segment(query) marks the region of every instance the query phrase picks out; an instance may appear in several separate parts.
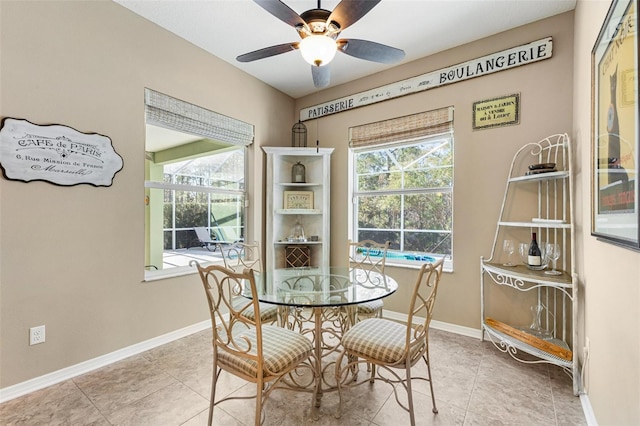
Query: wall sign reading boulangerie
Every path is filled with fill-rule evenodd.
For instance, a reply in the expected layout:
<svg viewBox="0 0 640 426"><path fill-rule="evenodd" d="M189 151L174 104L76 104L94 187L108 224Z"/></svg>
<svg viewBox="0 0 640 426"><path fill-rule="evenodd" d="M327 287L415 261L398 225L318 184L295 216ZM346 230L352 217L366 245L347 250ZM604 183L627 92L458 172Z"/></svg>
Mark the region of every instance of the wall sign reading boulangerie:
<svg viewBox="0 0 640 426"><path fill-rule="evenodd" d="M80 184L88 184L96 186L110 186L116 173L124 167L122 157L115 152L109 137L95 133L83 133L65 125L38 125L23 119L4 118L0 130L0 166L6 179L28 182L33 181L46 181L57 185L70 186Z"/></svg>
<svg viewBox="0 0 640 426"><path fill-rule="evenodd" d="M360 107L435 88L502 71L548 59L552 57L552 36L529 43L491 54L404 80L306 108L300 110L300 121L310 120Z"/></svg>

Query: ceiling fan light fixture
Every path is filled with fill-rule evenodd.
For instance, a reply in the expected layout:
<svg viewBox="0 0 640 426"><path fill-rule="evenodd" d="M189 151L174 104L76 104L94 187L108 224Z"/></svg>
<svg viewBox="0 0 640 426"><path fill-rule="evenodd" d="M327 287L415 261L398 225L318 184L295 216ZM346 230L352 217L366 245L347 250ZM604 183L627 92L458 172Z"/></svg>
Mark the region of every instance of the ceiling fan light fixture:
<svg viewBox="0 0 640 426"><path fill-rule="evenodd" d="M310 35L301 40L299 44L299 49L305 61L312 65L319 66L327 65L335 56L337 49L336 40L325 35Z"/></svg>

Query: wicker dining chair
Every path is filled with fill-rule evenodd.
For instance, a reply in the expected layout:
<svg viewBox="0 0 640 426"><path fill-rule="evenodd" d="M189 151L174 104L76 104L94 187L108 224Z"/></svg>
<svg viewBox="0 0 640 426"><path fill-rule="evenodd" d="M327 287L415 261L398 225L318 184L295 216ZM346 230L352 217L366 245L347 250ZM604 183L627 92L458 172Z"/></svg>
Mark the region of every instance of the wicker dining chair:
<svg viewBox="0 0 640 426"><path fill-rule="evenodd" d="M262 264L261 251L258 241L251 243L236 242L231 244L218 244L219 251L221 254L225 267L232 270L237 273L241 273L246 269L250 269L256 272L262 272L264 269ZM271 304L260 303L261 320L266 323L276 322L278 318L278 306ZM252 309L249 309L243 314L252 319L254 314ZM233 299L242 303L242 297Z"/></svg>
<svg viewBox="0 0 640 426"><path fill-rule="evenodd" d="M255 315L253 321L245 314L249 309L259 313L259 306L253 270L247 269L240 274L218 265L204 267L192 260L196 266L206 293L212 323L213 339L213 370L208 425L212 424L214 407L222 402L234 399L256 398L255 425L260 425L263 419L263 407L269 395L286 376L295 370L297 375L303 373L302 369L308 369L310 373L310 383L316 382L314 348L311 341L299 333L280 327L263 323L259 315ZM256 396L236 396L230 395L216 401L216 386L222 370L256 384ZM243 286L250 286L251 299L240 296ZM317 389L311 399L310 410L314 410ZM240 304L236 303L235 297L242 297L246 303Z"/></svg>
<svg viewBox="0 0 640 426"><path fill-rule="evenodd" d="M360 269L368 273L372 271L384 274L388 248L389 248L389 241L381 244L371 240L366 240L355 242L348 240L347 247L349 270ZM384 305L381 299L357 305L357 318L369 318L373 317L382 318L382 312ZM368 274L361 275L368 279L370 278Z"/></svg>
<svg viewBox="0 0 640 426"><path fill-rule="evenodd" d="M381 380L392 385L394 389L394 394L399 405L410 414L411 425L415 425L415 418L412 385L412 380L424 380L429 382L434 413L438 412L436 405L430 368L429 349L429 328L443 267L444 257L435 262L424 264L420 269L410 302L406 325L382 318L371 318L358 322L343 335L341 341L343 348L336 361L336 377L340 402L336 417L340 418L343 407L343 389ZM360 363L373 364L378 372L362 379L348 377L356 372ZM411 368L421 360L426 364L427 377L412 377ZM408 407L399 401L396 389L397 384L402 384L408 396ZM404 375L396 373L396 369L404 369ZM343 365L345 354L347 360Z"/></svg>

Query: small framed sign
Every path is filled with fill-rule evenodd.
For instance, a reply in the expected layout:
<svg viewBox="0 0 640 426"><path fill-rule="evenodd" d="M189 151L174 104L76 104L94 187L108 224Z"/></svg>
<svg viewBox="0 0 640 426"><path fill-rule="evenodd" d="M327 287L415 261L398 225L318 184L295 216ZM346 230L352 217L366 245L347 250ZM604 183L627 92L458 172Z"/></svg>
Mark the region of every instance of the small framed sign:
<svg viewBox="0 0 640 426"><path fill-rule="evenodd" d="M314 201L314 195L312 191L284 191L284 209L313 209Z"/></svg>
<svg viewBox="0 0 640 426"><path fill-rule="evenodd" d="M473 130L477 130L519 124L520 114L520 94L513 94L511 95L475 102L473 104Z"/></svg>

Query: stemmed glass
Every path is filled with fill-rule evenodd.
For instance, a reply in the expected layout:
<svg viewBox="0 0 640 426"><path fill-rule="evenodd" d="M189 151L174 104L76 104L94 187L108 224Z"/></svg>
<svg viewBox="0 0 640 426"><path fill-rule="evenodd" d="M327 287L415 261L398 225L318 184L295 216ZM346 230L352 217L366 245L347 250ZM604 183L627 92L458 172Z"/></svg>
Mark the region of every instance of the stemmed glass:
<svg viewBox="0 0 640 426"><path fill-rule="evenodd" d="M511 261L512 254L514 253L515 248L513 240L509 239L505 239L503 242L503 248L504 252L508 254L508 260L507 262L502 265L504 266L514 266L514 265Z"/></svg>
<svg viewBox="0 0 640 426"><path fill-rule="evenodd" d="M526 265L528 262L528 244L526 243L520 243L519 246L519 252L521 259L522 263Z"/></svg>
<svg viewBox="0 0 640 426"><path fill-rule="evenodd" d="M561 254L561 249L558 243L545 243L545 249L546 255L552 262L552 271L545 271L545 274L554 275L559 275L563 273L557 270L556 269L556 264Z"/></svg>

